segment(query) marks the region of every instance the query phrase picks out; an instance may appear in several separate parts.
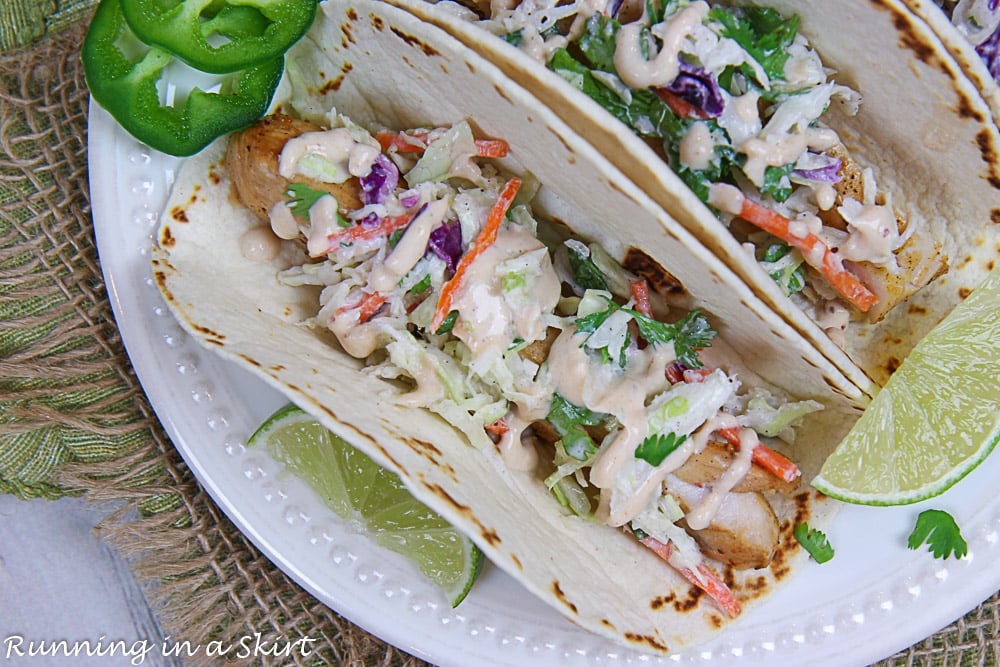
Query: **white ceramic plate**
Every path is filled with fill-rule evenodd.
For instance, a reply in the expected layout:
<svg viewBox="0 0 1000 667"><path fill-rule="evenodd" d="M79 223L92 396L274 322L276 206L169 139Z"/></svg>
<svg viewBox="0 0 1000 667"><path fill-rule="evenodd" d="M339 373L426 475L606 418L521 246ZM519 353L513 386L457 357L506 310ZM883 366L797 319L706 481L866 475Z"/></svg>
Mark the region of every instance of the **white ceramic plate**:
<svg viewBox="0 0 1000 667"><path fill-rule="evenodd" d="M167 432L197 478L228 516L274 563L330 607L372 633L414 655L439 665L607 665L611 664L812 665L859 665L878 660L926 637L982 602L1000 587L1000 568L996 568L1000 505L993 480L1000 478L1000 457L992 457L952 490L932 501L901 508L845 507L827 533L838 554L824 566L811 563L763 606L731 626L713 643L664 657L639 654L582 631L536 599L504 573L488 566L468 598L455 611L407 560L382 549L344 527L302 482L285 474L265 453L243 447L251 432L285 399L260 381L200 348L172 319L153 282L148 258L159 216L179 161L148 149L123 132L107 113L92 103L89 132L91 197L98 249L112 306L135 371ZM955 515L969 543L969 555L961 561L933 559L925 550L909 551L904 545L918 513L931 506Z"/></svg>

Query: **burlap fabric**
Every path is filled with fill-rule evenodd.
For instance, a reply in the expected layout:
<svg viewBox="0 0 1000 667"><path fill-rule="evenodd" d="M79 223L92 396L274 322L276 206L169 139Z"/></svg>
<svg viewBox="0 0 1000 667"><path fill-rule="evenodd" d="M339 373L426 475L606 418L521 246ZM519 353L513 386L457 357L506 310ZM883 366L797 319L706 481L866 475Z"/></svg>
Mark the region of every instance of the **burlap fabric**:
<svg viewBox="0 0 1000 667"><path fill-rule="evenodd" d="M165 635L201 646L212 640L230 641L259 632L266 641L284 643L307 636L322 641L312 664L417 666L424 663L374 638L319 603L263 557L211 502L164 435L131 369L112 316L95 249L88 196L87 151L87 94L78 55L84 25L76 26L19 51L0 56L0 338L0 491L24 497L52 498L81 493L94 502L117 502L120 509L100 527L103 537L128 558L147 588ZM996 665L1000 594L934 636L878 664L883 666L922 665L945 666Z"/></svg>

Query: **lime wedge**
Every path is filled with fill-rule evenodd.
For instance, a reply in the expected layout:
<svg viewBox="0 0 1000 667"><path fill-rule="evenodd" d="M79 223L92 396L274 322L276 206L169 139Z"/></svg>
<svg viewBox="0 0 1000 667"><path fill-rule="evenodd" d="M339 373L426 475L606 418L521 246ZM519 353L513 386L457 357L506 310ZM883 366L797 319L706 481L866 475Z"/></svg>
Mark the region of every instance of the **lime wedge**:
<svg viewBox="0 0 1000 667"><path fill-rule="evenodd" d="M310 415L293 404L280 409L265 421L249 439L249 447L263 447L290 472L301 478L321 497L325 504L356 530L386 548L410 558L428 578L441 588L454 608L467 596L482 567L483 555L471 540L413 497L395 474L383 468L325 428Z"/></svg>
<svg viewBox="0 0 1000 667"><path fill-rule="evenodd" d="M916 502L940 494L961 479L988 456L1000 438L1000 269L996 270L916 346L826 462L812 484L823 493L848 502L871 505L896 505Z"/></svg>

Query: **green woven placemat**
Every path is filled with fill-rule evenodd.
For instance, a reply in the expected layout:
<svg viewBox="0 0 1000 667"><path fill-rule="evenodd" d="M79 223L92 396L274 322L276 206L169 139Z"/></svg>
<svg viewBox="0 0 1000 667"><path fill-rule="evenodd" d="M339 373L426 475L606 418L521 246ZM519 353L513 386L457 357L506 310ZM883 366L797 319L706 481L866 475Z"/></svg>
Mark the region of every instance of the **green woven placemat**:
<svg viewBox="0 0 1000 667"><path fill-rule="evenodd" d="M3 0L0 4L0 52L4 52L34 43L46 34L59 32L65 28L75 24L93 7L97 5L97 0Z"/></svg>
<svg viewBox="0 0 1000 667"><path fill-rule="evenodd" d="M130 559L139 578L146 583L164 633L202 647L211 640L230 641L259 632L264 641L286 643L302 637L321 639L311 664L419 666L422 662L369 635L319 603L262 556L210 501L163 433L133 373L113 320L94 245L86 166L87 96L78 55L85 15L78 15L76 28L46 38L31 48L0 56L0 418L0 491L26 498L83 494L95 502L118 501L122 509L101 527L104 537ZM996 665L1000 618L1000 594L930 638L878 664L882 667ZM63 8L92 3L38 3Z"/></svg>

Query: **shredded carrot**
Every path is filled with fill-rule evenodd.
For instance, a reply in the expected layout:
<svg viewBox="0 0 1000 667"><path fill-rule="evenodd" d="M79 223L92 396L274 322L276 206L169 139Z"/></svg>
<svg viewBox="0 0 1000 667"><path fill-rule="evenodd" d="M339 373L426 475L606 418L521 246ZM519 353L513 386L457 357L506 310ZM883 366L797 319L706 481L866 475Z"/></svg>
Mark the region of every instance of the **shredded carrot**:
<svg viewBox="0 0 1000 667"><path fill-rule="evenodd" d="M461 285L462 279L469 265L493 243L498 235L501 224L521 185L522 180L513 176L505 185L498 198L489 212L485 225L470 248L460 259L456 267L454 274L442 287L436 310L432 319L430 330L437 331L441 326L451 311L451 305L455 294Z"/></svg>
<svg viewBox="0 0 1000 667"><path fill-rule="evenodd" d="M328 242L332 250L338 243L350 243L378 238L389 235L395 231L408 225L414 217L413 212L398 216L391 216L383 218L377 226L367 227L359 224L337 230L334 234L328 235Z"/></svg>
<svg viewBox="0 0 1000 667"><path fill-rule="evenodd" d="M712 374L712 370L705 368L700 368L698 369L685 369L683 372L683 380L687 383L703 383L707 377Z"/></svg>
<svg viewBox="0 0 1000 667"><path fill-rule="evenodd" d="M507 156L509 152L509 145L505 140L491 139L493 140L476 139L475 143L478 149L477 157L492 158L502 158Z"/></svg>
<svg viewBox="0 0 1000 667"><path fill-rule="evenodd" d="M639 279L631 283L631 291L633 299L635 302L635 310L648 317L652 317L652 306L649 291L648 282L644 279Z"/></svg>
<svg viewBox="0 0 1000 667"><path fill-rule="evenodd" d="M653 90L673 112L680 118L689 119L706 120L711 117L696 106L688 102L682 98L661 87L658 87Z"/></svg>
<svg viewBox="0 0 1000 667"><path fill-rule="evenodd" d="M762 444L758 444L755 448L752 455L753 461L757 463L780 478L787 482L793 482L802 474L796 464L783 455Z"/></svg>
<svg viewBox="0 0 1000 667"><path fill-rule="evenodd" d="M388 132L377 132L375 137L381 146L383 151L387 151L394 148L396 152L402 153L417 152L423 152L426 148L427 133L408 134Z"/></svg>
<svg viewBox="0 0 1000 667"><path fill-rule="evenodd" d="M502 417L494 422L484 427L487 432L498 436L502 436L510 430L508 425Z"/></svg>
<svg viewBox="0 0 1000 667"><path fill-rule="evenodd" d="M667 364L665 371L667 380L673 385L684 381L684 366L678 361L674 361Z"/></svg>
<svg viewBox="0 0 1000 667"><path fill-rule="evenodd" d="M377 132L376 139L381 146L383 151L387 151L391 148L400 153L408 153L423 152L427 146L428 133L423 132L410 134L383 132ZM509 146L506 141L497 139L475 139L475 143L477 147L476 157L493 158L499 158L506 157L509 152Z"/></svg>
<svg viewBox="0 0 1000 667"><path fill-rule="evenodd" d="M349 310L359 309L359 322L364 323L371 319L378 311L386 301L386 297L377 292L372 293L365 293L360 302L356 304L340 306L336 311L337 316Z"/></svg>
<svg viewBox="0 0 1000 667"><path fill-rule="evenodd" d="M794 482L801 474L796 464L783 455L758 442L752 453L752 460L766 470L787 482ZM719 429L718 433L723 436L730 445L739 450L740 445L739 427Z"/></svg>
<svg viewBox="0 0 1000 667"><path fill-rule="evenodd" d="M697 575L689 568L675 566L670 560L672 553L672 545L669 541L665 544L652 537L647 536L639 541L673 567L690 583L705 592L722 609L733 619L741 614L741 606L733 592L726 584L713 570L703 563L697 566Z"/></svg>
<svg viewBox="0 0 1000 667"><path fill-rule="evenodd" d="M877 296L844 267L841 258L832 252L820 238L810 233L802 237L796 235L791 232L789 219L782 215L754 201L748 197L744 197L739 215L759 228L781 239L789 245L800 250L808 263L816 268L831 285L845 298L863 312L867 312L878 300ZM821 250L822 256L818 266L814 263Z"/></svg>

